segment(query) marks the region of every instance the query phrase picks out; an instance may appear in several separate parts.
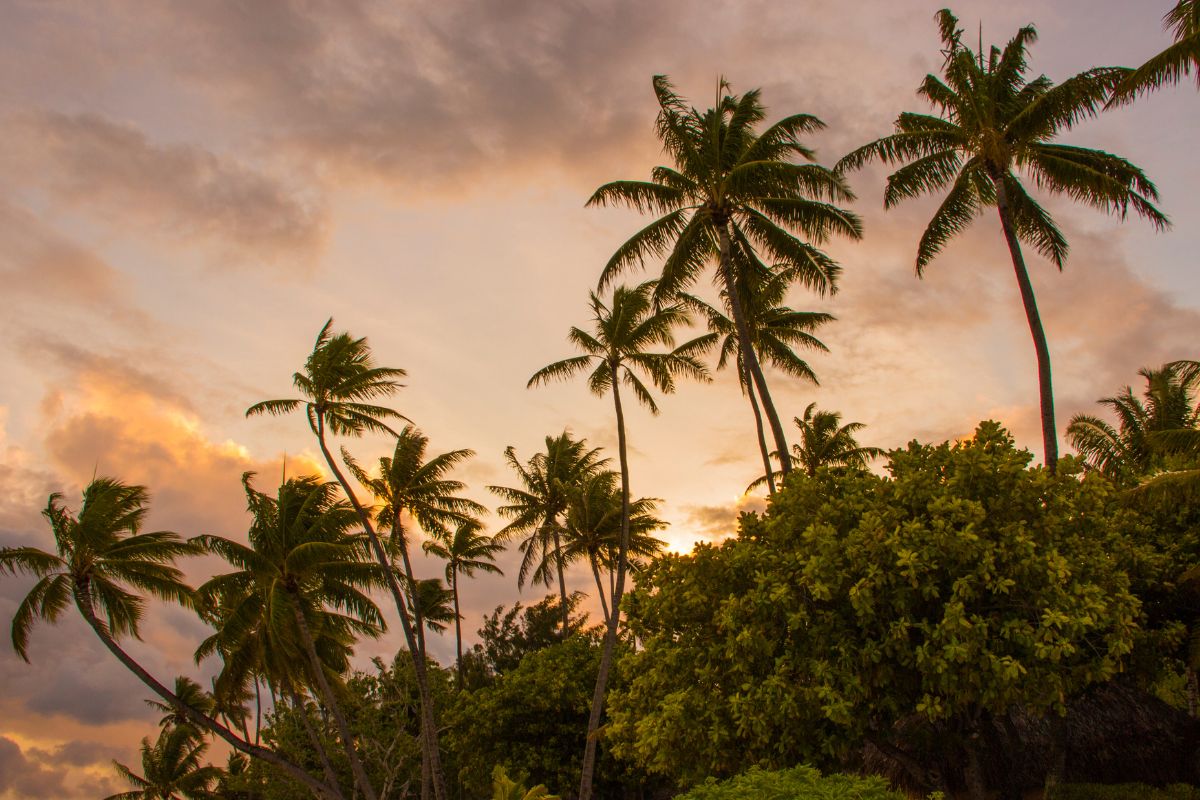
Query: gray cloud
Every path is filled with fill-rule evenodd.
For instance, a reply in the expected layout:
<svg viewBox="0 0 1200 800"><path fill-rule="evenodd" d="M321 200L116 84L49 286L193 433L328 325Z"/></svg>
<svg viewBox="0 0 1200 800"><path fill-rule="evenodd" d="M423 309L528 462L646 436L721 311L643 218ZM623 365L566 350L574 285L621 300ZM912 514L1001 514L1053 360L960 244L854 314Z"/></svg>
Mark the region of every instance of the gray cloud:
<svg viewBox="0 0 1200 800"><path fill-rule="evenodd" d="M28 759L15 741L0 735L0 793L20 798L43 798L61 796L65 790L62 773L45 767Z"/></svg>
<svg viewBox="0 0 1200 800"><path fill-rule="evenodd" d="M17 174L69 207L80 208L109 223L164 235L172 240L211 245L220 258L272 261L281 257L307 262L318 253L324 242L324 210L298 190L254 168L194 144L153 142L140 128L95 114L40 113L23 115L11 123L8 133L25 162L16 166Z"/></svg>

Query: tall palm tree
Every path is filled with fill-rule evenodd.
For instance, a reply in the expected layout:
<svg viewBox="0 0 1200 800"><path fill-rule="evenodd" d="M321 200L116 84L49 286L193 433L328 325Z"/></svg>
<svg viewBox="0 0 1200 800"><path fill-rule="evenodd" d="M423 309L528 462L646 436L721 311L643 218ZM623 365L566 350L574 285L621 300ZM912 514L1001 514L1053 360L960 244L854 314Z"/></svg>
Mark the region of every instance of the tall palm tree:
<svg viewBox="0 0 1200 800"><path fill-rule="evenodd" d="M1179 0L1164 17L1164 27L1172 31L1174 43L1129 74L1115 89L1109 104L1120 104L1129 102L1141 94L1169 85L1176 85L1195 69L1198 88L1200 85L1200 0Z"/></svg>
<svg viewBox="0 0 1200 800"><path fill-rule="evenodd" d="M157 695L197 725L219 736L235 749L277 767L319 796L338 797L337 792L276 752L244 740L210 716L190 706L150 674L121 647L117 640L129 634L137 639L145 605L137 590L158 598L190 605L193 595L173 561L179 557L199 554L197 546L168 531L141 532L148 509L147 489L104 477L95 479L84 489L80 509L76 515L63 505L60 493L51 494L44 513L55 539L56 553L49 553L33 547L0 547L0 574L28 574L39 578L17 609L12 622L12 642L16 653L28 662L28 638L37 619L55 623L72 602L99 639L115 657Z"/></svg>
<svg viewBox="0 0 1200 800"><path fill-rule="evenodd" d="M928 74L917 92L937 110L937 116L904 112L897 119L894 133L853 151L838 163L838 171L856 169L875 159L890 164L906 163L888 178L884 207L890 208L905 199L950 189L921 238L916 259L917 277L950 239L967 228L986 206L995 206L1009 250L1036 353L1045 462L1050 472L1056 469L1058 451L1049 350L1020 244L1024 242L1062 269L1069 244L1048 212L1030 195L1018 174L1023 174L1051 195L1064 195L1104 211L1124 216L1130 208L1162 230L1169 222L1150 201L1159 199L1155 188L1139 168L1124 159L1103 151L1051 142L1061 132L1098 113L1109 94L1128 72L1122 68L1092 68L1056 85L1044 75L1027 81L1027 46L1037 40L1033 26L1021 28L1005 48L974 52L963 41L957 18L945 8L937 14L944 56L943 79Z"/></svg>
<svg viewBox="0 0 1200 800"><path fill-rule="evenodd" d="M741 283L742 295L741 304L760 364L769 364L787 375L819 385L816 375L808 363L795 352L798 347L828 353L828 349L812 332L836 318L827 313L797 311L784 305L789 284L785 275L773 274L763 277L753 275ZM764 432L762 417L752 379L746 370L734 321L722 311L693 295L680 293L680 297L688 308L701 314L712 333L719 337L717 369L722 369L730 363L735 364L740 387L750 403L755 421L757 438L770 493L775 493L775 480ZM727 311L731 306L727 296L722 292L723 305Z"/></svg>
<svg viewBox="0 0 1200 800"><path fill-rule="evenodd" d="M852 422L841 425L841 412L817 410L815 402L806 407L803 417L795 417L794 422L800 434L800 442L793 445L793 457L797 465L809 476L815 476L818 469L824 466L843 466L865 468L871 460L882 455L884 451L880 448L859 445L854 435L866 427L864 423ZM748 491L762 485L767 479L761 477L748 487Z"/></svg>
<svg viewBox="0 0 1200 800"><path fill-rule="evenodd" d="M661 302L691 285L710 262L716 262L717 278L729 300L746 372L757 389L786 473L790 469L784 432L757 357L738 285L752 274L765 275L775 271L822 293L835 291L839 265L799 235L820 245L836 234L861 239L862 224L856 215L833 204L854 198L840 176L814 163L796 164L792 158L813 162L814 154L799 138L826 127L818 118L803 113L786 117L759 134L754 128L767 116L757 89L740 96L729 94L729 84L719 81L716 105L703 113L687 105L664 75L654 76L653 85L659 108L655 129L674 165L654 167L650 181L617 181L599 187L589 200L588 205L620 205L663 215L630 238L609 260L599 281L602 289L623 270L650 257L666 257L656 295Z"/></svg>
<svg viewBox="0 0 1200 800"><path fill-rule="evenodd" d="M1068 441L1084 459L1088 467L1118 481L1133 482L1145 477L1162 463L1163 448L1157 444L1156 434L1200 427L1200 408L1194 396L1200 387L1200 369L1187 367L1198 362L1173 362L1156 369L1142 368L1139 372L1146 384L1140 399L1128 385L1119 395L1099 399L1099 403L1111 409L1117 417L1118 428L1093 415L1078 414L1073 417L1067 430Z"/></svg>
<svg viewBox="0 0 1200 800"><path fill-rule="evenodd" d="M675 347L673 328L691 321L681 303L660 307L655 298L656 282L651 281L632 288L616 287L608 306L592 291L590 299L594 325L592 333L572 326L567 339L585 354L555 362L537 371L528 382L529 387L587 372L589 389L597 395L612 392L616 420L621 478L621 531L616 568L616 576L591 712L582 770L580 800L590 800L596 756L596 734L602 712L608 676L615 648L630 542L630 493L625 421L619 386L628 386L635 398L655 415L659 410L640 373L665 394L674 391L676 377L685 376L708 381L708 371L696 355L707 346L706 336ZM672 348L665 352L650 352L656 346Z"/></svg>
<svg viewBox="0 0 1200 800"><path fill-rule="evenodd" d="M588 477L572 488L563 524L565 544L564 561L584 560L588 562L597 587L597 593L605 620L610 616L609 599L613 593L622 527L622 498L619 473L605 470ZM666 527L666 523L654 515L660 501L654 498L638 498L629 502L630 537L626 561L629 569L635 571L647 560L659 554L666 544L652 535L653 531ZM609 586L607 595L601 577L601 571L607 572Z"/></svg>
<svg viewBox="0 0 1200 800"><path fill-rule="evenodd" d="M503 574L501 569L494 563L496 556L504 550L504 545L484 533L482 524L477 520L471 519L458 524L452 533L444 533L424 543L423 547L426 552L446 561L445 576L452 595L456 642L456 670L459 689L464 685L462 653L461 615L458 576L472 577L476 572Z"/></svg>
<svg viewBox="0 0 1200 800"><path fill-rule="evenodd" d="M518 475L522 487L488 486L490 490L508 503L498 508L497 513L511 521L495 535L496 540L505 543L523 534L528 534L519 544L522 560L518 573L518 587L523 588L527 579L551 587L555 574L559 585L562 635L565 639L570 632L569 607L565 582L561 518L566 508L570 487L604 467L609 461L600 457L600 448L588 449L584 440L575 441L565 429L559 436L545 438L545 451L534 455L525 464L519 460L513 447L505 448L505 459Z"/></svg>
<svg viewBox="0 0 1200 800"><path fill-rule="evenodd" d="M198 536L194 541L239 569L214 577L196 590L199 599L233 598L235 603L213 638L222 652L235 652L249 643L268 658L268 674L284 677L298 673L318 693L336 724L357 785L367 800L377 797L355 748L354 738L334 687L349 667L350 644L355 636L378 636L383 630L383 617L367 593L384 584L382 571L370 556L366 538L349 532L359 522L352 506L337 499L338 487L310 476L287 479L279 488L277 498L253 489L249 472L242 477L252 518L247 545L214 535Z"/></svg>
<svg viewBox="0 0 1200 800"><path fill-rule="evenodd" d="M388 420L407 419L393 409L367 402L388 396L401 386L396 380L406 374L402 369L375 366L366 338L355 339L346 332L333 334L331 318L322 328L302 372L293 373L293 382L303 398L271 400L252 405L246 412L247 417L264 414L281 415L303 408L311 430L316 437L327 464L355 509L378 562L388 570L388 589L392 595L409 651L414 655L415 676L422 705L422 745L431 764L435 800L447 800L446 783L441 765L436 715L429 686L426 664L418 657L418 635L408 613L408 606L398 582L390 571L391 559L376 533L367 509L360 503L331 453L326 440L326 433L358 437L367 431L397 435L388 425Z"/></svg>
<svg viewBox="0 0 1200 800"><path fill-rule="evenodd" d="M203 759L208 746L199 736L197 730L190 725L181 727L169 726L160 731L154 744L145 736L141 744L142 776L125 765L114 760L113 764L120 776L134 786L135 790L108 796L105 800L178 800L183 797L189 800L215 800L219 796L212 790L223 773L219 768L204 763Z"/></svg>

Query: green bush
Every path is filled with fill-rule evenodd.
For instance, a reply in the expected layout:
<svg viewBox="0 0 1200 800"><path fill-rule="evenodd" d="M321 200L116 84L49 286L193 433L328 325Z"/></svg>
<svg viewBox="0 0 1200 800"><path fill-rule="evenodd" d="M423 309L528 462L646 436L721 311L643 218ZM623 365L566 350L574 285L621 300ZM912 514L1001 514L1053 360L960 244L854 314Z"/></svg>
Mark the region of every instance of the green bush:
<svg viewBox="0 0 1200 800"><path fill-rule="evenodd" d="M768 771L755 767L744 773L724 781L712 779L691 789L688 793L678 796L675 800L845 800L850 797L856 800L907 800L905 795L892 789L884 779L877 777L861 777L836 774L824 776L813 767L799 766L791 769Z"/></svg>
<svg viewBox="0 0 1200 800"><path fill-rule="evenodd" d="M1049 800L1200 800L1200 789L1184 784L1177 784L1159 788L1137 783L1109 784L1064 784L1057 787L1049 796Z"/></svg>

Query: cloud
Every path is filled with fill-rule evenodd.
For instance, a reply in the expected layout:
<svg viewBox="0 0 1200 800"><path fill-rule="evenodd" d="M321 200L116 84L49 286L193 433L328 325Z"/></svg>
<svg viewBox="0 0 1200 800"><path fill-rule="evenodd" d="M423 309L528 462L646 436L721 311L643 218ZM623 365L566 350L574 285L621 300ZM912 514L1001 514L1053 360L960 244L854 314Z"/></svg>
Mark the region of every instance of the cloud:
<svg viewBox="0 0 1200 800"><path fill-rule="evenodd" d="M153 142L140 128L95 114L67 114L48 111L23 115L10 125L9 138L22 158L16 173L67 207L84 209L91 215L125 231L134 228L163 236L169 241L210 245L218 258L270 262L286 257L290 266L299 258L306 263L322 249L325 235L325 212L312 196L262 171L194 144Z"/></svg>
<svg viewBox="0 0 1200 800"><path fill-rule="evenodd" d="M747 494L739 497L730 505L699 505L685 506L682 510L686 515L685 519L672 533L672 544L679 546L678 539L686 533L680 528L687 528L686 534L691 534L695 540L716 542L736 534L740 515L747 512L760 513L766 509L767 503L766 498Z"/></svg>
<svg viewBox="0 0 1200 800"><path fill-rule="evenodd" d="M16 741L0 735L0 793L19 798L41 798L62 796L64 789L63 774L28 760Z"/></svg>
<svg viewBox="0 0 1200 800"><path fill-rule="evenodd" d="M100 321L117 324L136 331L145 330L150 320L131 300L132 284L126 276L99 256L53 229L37 215L0 197L0 276L9 300L5 310L11 321L19 321L24 327L53 328L68 318L78 320L81 313Z"/></svg>

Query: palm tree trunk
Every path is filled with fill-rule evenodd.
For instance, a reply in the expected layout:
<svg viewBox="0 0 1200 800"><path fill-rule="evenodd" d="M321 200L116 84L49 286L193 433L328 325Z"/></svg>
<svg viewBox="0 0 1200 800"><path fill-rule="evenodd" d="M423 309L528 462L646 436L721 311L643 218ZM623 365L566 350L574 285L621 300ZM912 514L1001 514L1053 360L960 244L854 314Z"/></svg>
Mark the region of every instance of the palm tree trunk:
<svg viewBox="0 0 1200 800"><path fill-rule="evenodd" d="M355 749L355 741L347 719L325 674L325 669L316 651L315 644L306 619L299 606L299 598L291 592L293 612L309 662L313 677L338 728L341 740L355 779L366 800L377 800L377 796Z"/></svg>
<svg viewBox="0 0 1200 800"><path fill-rule="evenodd" d="M603 586L600 576L598 563L594 555L589 558L594 577L598 592L598 596L601 603L603 616L606 622L610 615L609 608Z"/></svg>
<svg viewBox="0 0 1200 800"><path fill-rule="evenodd" d="M392 526L392 535L393 541L398 542L403 567L407 583L410 588L409 594L412 599L412 611L420 656L424 662L426 655L425 626L422 612L417 602L415 573L412 568L405 531L399 521L399 510Z"/></svg>
<svg viewBox="0 0 1200 800"><path fill-rule="evenodd" d="M300 717L301 723L316 752L323 769L327 783L334 786L338 786L337 777L324 745L312 724L302 700L293 689L289 693L292 706L296 714ZM338 796L341 796L340 787Z"/></svg>
<svg viewBox="0 0 1200 800"><path fill-rule="evenodd" d="M629 507L630 503L629 474L625 426L619 391L619 363L610 360L611 381L617 425L622 487L622 502L621 535L617 557L616 577L602 650L597 679L590 712L582 771L579 800L591 800L598 745L598 730L603 710L608 678L614 658L620 614L620 603L623 595L630 535Z"/></svg>
<svg viewBox="0 0 1200 800"><path fill-rule="evenodd" d="M257 673L254 678L255 682L256 722L255 735L254 739L256 744L260 743L262 712L262 703L260 683Z"/></svg>
<svg viewBox="0 0 1200 800"><path fill-rule="evenodd" d="M1030 331L1034 342L1037 360L1041 418L1045 465L1051 474L1055 474L1058 460L1058 449L1049 351L1031 283L1012 221L1003 179L993 175L992 180L996 190L998 212L1010 253Z"/></svg>
<svg viewBox="0 0 1200 800"><path fill-rule="evenodd" d="M90 592L87 586L76 584L74 598L77 607L86 621L109 651L128 669L156 694L195 723L215 734L239 751L270 764L306 786L318 797L325 797L342 800L338 790L319 781L303 769L283 758L273 751L245 741L217 721L188 705L151 675L123 650L110 635L106 626L97 618L91 605Z"/></svg>
<svg viewBox="0 0 1200 800"><path fill-rule="evenodd" d="M719 229L720 259L720 271L729 300L730 308L737 333L739 345L746 369L756 386L774 438L781 466L781 473L785 478L791 469L791 462L783 428L767 387L766 381L753 346L753 341L744 314L734 278L731 255L731 243L727 225L721 225Z"/></svg>
<svg viewBox="0 0 1200 800"><path fill-rule="evenodd" d="M462 647L461 618L457 580L458 574L457 570L451 570L451 585L452 589L455 614L456 640L456 669L459 691L464 687L464 677L462 657Z"/></svg>
<svg viewBox="0 0 1200 800"><path fill-rule="evenodd" d="M367 514L332 457L324 438L324 418L318 415L317 439L326 461L357 513L378 562L384 570L400 619L406 642L412 658L421 706L421 732L422 746L428 751L431 767L435 800L447 800L447 791L441 763L435 711L429 687L426 662L418 649L418 641L413 629L404 598L392 572L390 561Z"/></svg>
<svg viewBox="0 0 1200 800"><path fill-rule="evenodd" d="M552 518L547 517L547 525L553 525L554 556L560 592L560 598L562 617L562 639L566 639L569 633L569 609L565 584L564 570L561 555L562 551L560 534Z"/></svg>
<svg viewBox="0 0 1200 800"><path fill-rule="evenodd" d="M741 372L740 377L754 414L758 444L763 462L770 495L774 495L776 491L776 485L774 471L770 459L765 437L762 417L755 394L755 389L746 372L745 363L743 359L739 365Z"/></svg>

